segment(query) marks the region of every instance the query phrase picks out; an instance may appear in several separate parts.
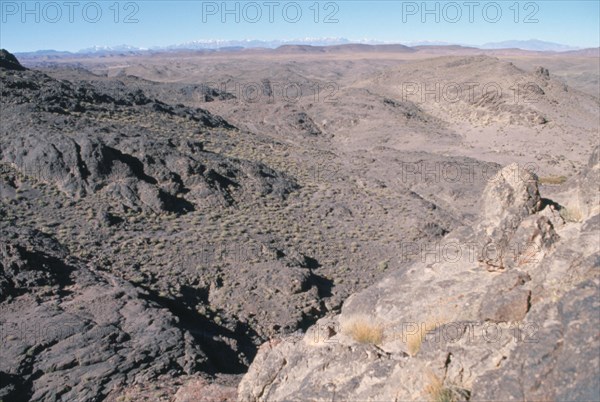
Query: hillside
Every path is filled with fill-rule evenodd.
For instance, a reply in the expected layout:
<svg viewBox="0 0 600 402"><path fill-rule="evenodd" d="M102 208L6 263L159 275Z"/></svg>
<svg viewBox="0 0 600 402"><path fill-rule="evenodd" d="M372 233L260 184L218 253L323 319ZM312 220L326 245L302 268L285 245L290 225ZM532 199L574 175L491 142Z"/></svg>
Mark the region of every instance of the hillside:
<svg viewBox="0 0 600 402"><path fill-rule="evenodd" d="M221 52L174 51L138 54L32 56L20 61L7 51L0 51L0 341L0 401L105 401L364 400L424 399L435 384L451 389L457 399L584 399L597 392L598 362L564 357L591 354L597 346L598 228L598 138L599 100L588 90L595 77L590 59L516 58L451 47L406 50L403 46L345 46ZM503 90L476 94L443 92L423 97L423 89L473 83L493 83ZM487 332L442 343L436 334L481 330L487 326L503 331L497 343L487 343ZM533 328L541 341L533 344L521 341ZM423 323L429 335L422 338L413 323ZM524 91L516 101L510 88L515 84ZM569 76L586 91L572 87L563 77ZM556 386L539 387L540 375ZM467 252L451 258L456 247Z"/></svg>
<svg viewBox="0 0 600 402"><path fill-rule="evenodd" d="M474 224L456 229L437 244L411 250L420 259L402 271L392 273L376 284L350 297L344 304L341 314L321 319L302 336L278 339L263 345L239 387L239 401L254 401L310 399L321 400L465 400L474 401L507 400L594 400L600 393L600 382L597 374L600 369L598 325L600 257L597 245L600 216L599 188L600 148L596 148L585 170L556 193L568 202L576 197L582 201L578 206L565 207L539 196L537 177L511 164L497 174L484 190L482 214Z"/></svg>

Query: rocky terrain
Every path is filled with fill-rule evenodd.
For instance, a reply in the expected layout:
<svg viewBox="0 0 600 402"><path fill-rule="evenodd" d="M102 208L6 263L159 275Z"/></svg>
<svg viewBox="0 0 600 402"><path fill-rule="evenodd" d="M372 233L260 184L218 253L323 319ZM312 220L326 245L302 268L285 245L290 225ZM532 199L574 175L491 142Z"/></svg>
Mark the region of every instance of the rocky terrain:
<svg viewBox="0 0 600 402"><path fill-rule="evenodd" d="M385 51L343 47L326 50L286 48L265 53L214 55L177 54L48 60L26 59L26 69L10 52L0 51L0 374L0 401L34 401L421 400L598 400L598 270L600 266L597 134L600 102L587 75L580 81L567 70L561 79L546 68L490 55L389 48ZM495 84L500 91L475 94L440 92L428 97L418 91L437 85L446 89L457 83ZM581 60L576 71L591 69Z"/></svg>
<svg viewBox="0 0 600 402"><path fill-rule="evenodd" d="M239 388L239 401L298 400L437 400L495 401L500 400L550 400L571 401L596 400L600 394L599 319L600 296L598 235L600 220L599 188L600 148L596 148L587 167L572 183L581 201L576 222L569 218L574 212L552 201L540 197L537 177L526 171L520 171L517 164L507 166L494 177L483 193L483 213L475 224L455 229L435 247L418 250L419 261L352 296L345 302L341 314L320 320L301 337L280 339L263 345Z"/></svg>

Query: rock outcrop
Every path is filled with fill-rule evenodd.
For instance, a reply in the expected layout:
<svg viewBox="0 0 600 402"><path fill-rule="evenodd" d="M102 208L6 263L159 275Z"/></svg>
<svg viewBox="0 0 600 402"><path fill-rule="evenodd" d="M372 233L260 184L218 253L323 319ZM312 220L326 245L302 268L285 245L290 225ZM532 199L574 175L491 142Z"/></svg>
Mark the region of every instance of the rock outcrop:
<svg viewBox="0 0 600 402"><path fill-rule="evenodd" d="M12 164L25 174L36 180L52 184L74 199L93 194L109 198L117 208L137 211L186 213L199 204L233 205L239 199L257 198L269 194L283 198L297 187L293 180L261 164L227 157L204 149L204 143L210 130L230 131L235 129L224 120L203 110L169 105L147 97L143 91L119 91L83 83L78 84L54 79L37 71L17 71L22 69L9 67L1 76L3 119L0 128L0 161ZM185 140L174 134L183 127L192 127L198 137ZM1 59L12 65L19 62L7 51Z"/></svg>
<svg viewBox="0 0 600 402"><path fill-rule="evenodd" d="M483 194L483 211L476 225L455 229L439 243L418 252L419 261L389 276L379 283L350 297L345 303L340 315L323 318L305 333L264 344L238 388L238 398L242 401L309 400L321 401L342 400L346 401L463 400L480 401L503 400L596 400L600 395L599 319L597 312L600 305L600 266L598 201L592 197L598 182L598 156L592 156L592 162L578 177L563 187L566 195L575 191L590 196L578 222L566 221L560 214L561 206L540 197L537 178L527 171L518 172L515 165L504 168L490 182Z"/></svg>

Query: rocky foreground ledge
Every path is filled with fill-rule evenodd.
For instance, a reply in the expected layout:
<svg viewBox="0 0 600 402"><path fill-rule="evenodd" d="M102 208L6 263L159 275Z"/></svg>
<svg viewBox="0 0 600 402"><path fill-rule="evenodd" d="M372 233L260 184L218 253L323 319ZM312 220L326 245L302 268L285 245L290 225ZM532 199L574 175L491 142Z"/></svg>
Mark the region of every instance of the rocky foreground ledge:
<svg viewBox="0 0 600 402"><path fill-rule="evenodd" d="M527 400L588 401L600 399L599 273L600 264L599 151L596 147L587 167L555 193L552 201L540 196L537 177L513 164L501 170L484 191L482 216L475 225L454 230L441 243L424 250L415 250L420 260L348 299L340 315L321 319L301 337L280 339L263 345L238 389L239 401L398 401L419 400L452 401L494 401Z"/></svg>

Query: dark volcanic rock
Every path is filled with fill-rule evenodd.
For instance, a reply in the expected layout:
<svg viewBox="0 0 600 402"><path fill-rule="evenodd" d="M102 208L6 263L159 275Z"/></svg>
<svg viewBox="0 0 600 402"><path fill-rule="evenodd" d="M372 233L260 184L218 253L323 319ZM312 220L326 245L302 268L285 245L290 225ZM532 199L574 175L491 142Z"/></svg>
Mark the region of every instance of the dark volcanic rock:
<svg viewBox="0 0 600 402"><path fill-rule="evenodd" d="M187 324L171 311L157 303L158 298L135 288L130 284L111 275L97 271L70 257L65 249L51 237L35 231L13 230L1 232L3 243L0 248L0 280L2 292L0 327L2 354L0 362L0 398L12 401L53 401L57 399L77 401L101 401L115 388L152 381L159 375L167 374L171 377L194 373L199 370L208 373L216 371L203 349L206 342L213 342L207 348L219 358L227 355L227 345L191 333L185 328ZM214 326L196 327L196 331L209 330L217 337L218 333Z"/></svg>
<svg viewBox="0 0 600 402"><path fill-rule="evenodd" d="M261 164L227 158L215 153L204 151L202 141L180 140L178 135L169 136L169 132L180 131L182 123L196 128L229 130L233 127L220 118L200 109L168 105L149 98L140 90L108 94L89 84L73 84L67 81L57 81L36 71L26 71L3 76L2 103L7 112L0 130L0 160L13 164L26 175L40 181L51 183L74 199L101 192L115 201L117 207L142 211L185 213L194 210L196 204L232 205L238 199L253 199L268 194L284 197L297 187L291 180ZM163 131L140 125L142 121ZM28 122L23 120L22 115L31 115ZM111 125L104 117L113 116ZM137 123L130 124L133 115Z"/></svg>
<svg viewBox="0 0 600 402"><path fill-rule="evenodd" d="M89 269L80 262L67 256L67 251L53 239L39 232L23 231L2 232L2 237L7 242L2 244L0 260L0 274L6 286L2 287L3 299L1 320L3 357L0 363L3 379L0 397L13 401L26 400L46 401L56 399L85 401L100 400L116 385L149 380L162 373L178 374L195 370L200 366L211 367L206 356L188 333L179 328L178 318L124 281Z"/></svg>
<svg viewBox="0 0 600 402"><path fill-rule="evenodd" d="M122 88L116 82L74 82L57 80L36 71L1 70L0 181L0 347L0 400L56 400L93 401L114 398L143 384L178 381L181 376L203 376L212 383L214 373L240 374L255 354L257 340L268 335L250 326L266 323L268 316L244 321L232 315L232 300L244 304L246 296L230 280L241 279L233 269L229 278L213 266L198 265L202 272L188 272L181 279L171 271L179 250L195 256L197 245L178 235L171 237L182 223L193 234L212 217L217 222L218 213L266 201L281 202L298 187L293 179L261 163L225 156L230 138L242 134L223 119L206 111L157 101L142 90ZM279 321L293 330L319 310L319 295L309 268L266 266L260 276L248 271L243 283L276 287L277 294L270 302L247 307L246 312L281 307ZM33 206L38 217L23 227L36 227L43 231L19 229L15 222ZM143 248L135 252L119 235L127 233ZM165 241L173 245L164 257L155 252ZM219 285L221 276L227 281L226 286ZM150 232L159 240L149 242ZM213 277L216 287L209 289Z"/></svg>
<svg viewBox="0 0 600 402"><path fill-rule="evenodd" d="M178 92L187 100L205 102L212 102L216 100L223 101L233 99L235 99L235 96L226 92L223 92L215 88L213 88L207 85L186 85L179 88Z"/></svg>
<svg viewBox="0 0 600 402"><path fill-rule="evenodd" d="M546 68L542 66L537 66L539 67L536 67L534 72L535 74L536 75L544 79L549 79L550 75L549 70Z"/></svg>
<svg viewBox="0 0 600 402"><path fill-rule="evenodd" d="M16 70L21 71L25 69L19 62L15 56L4 49L0 49L0 68L11 70Z"/></svg>
<svg viewBox="0 0 600 402"><path fill-rule="evenodd" d="M289 116L288 120L290 125L296 130L304 134L313 136L320 135L322 132L312 119L304 112L299 112Z"/></svg>

